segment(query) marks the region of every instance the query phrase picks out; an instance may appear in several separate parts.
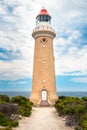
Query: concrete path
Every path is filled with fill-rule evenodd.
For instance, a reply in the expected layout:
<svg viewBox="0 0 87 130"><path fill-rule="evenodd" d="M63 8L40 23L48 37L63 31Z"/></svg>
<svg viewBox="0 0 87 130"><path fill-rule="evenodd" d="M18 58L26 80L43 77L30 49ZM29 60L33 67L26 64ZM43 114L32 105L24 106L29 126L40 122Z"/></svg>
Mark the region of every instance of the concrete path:
<svg viewBox="0 0 87 130"><path fill-rule="evenodd" d="M12 129L15 130L74 130L73 128L65 126L65 119L58 116L58 114L55 109L54 107L43 107L37 108L38 107L34 108L33 107L32 114L29 118L22 118L24 119L20 120L19 125L19 127Z"/></svg>

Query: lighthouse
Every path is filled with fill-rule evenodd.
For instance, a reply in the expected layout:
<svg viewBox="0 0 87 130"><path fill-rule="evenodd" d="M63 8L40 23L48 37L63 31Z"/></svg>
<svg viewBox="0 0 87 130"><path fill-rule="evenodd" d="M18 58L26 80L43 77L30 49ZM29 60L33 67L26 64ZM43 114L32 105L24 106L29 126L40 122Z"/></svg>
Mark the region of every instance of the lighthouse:
<svg viewBox="0 0 87 130"><path fill-rule="evenodd" d="M43 106L47 105L52 106L58 98L56 92L56 87L55 72L55 68L54 63L55 61L53 49L53 39L54 39L56 35L54 30L51 26L51 17L47 10L44 7L36 17L36 25L34 30L33 31L32 35L35 41L34 56L33 70L32 85L32 90L31 94L30 99L36 107L37 106Z"/></svg>

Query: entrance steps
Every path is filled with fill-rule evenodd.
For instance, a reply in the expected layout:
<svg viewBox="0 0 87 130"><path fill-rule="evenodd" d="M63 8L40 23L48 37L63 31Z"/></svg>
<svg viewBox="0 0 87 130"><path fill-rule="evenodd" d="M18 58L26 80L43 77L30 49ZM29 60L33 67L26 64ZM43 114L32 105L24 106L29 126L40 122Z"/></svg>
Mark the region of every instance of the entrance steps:
<svg viewBox="0 0 87 130"><path fill-rule="evenodd" d="M47 102L49 101L41 101L40 106L43 107L49 107L51 105Z"/></svg>

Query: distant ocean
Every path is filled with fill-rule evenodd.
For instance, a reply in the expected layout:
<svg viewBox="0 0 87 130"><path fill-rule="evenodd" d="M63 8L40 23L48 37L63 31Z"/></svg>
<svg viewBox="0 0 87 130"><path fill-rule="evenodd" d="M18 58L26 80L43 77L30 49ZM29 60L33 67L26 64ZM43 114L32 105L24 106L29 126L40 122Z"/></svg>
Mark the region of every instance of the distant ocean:
<svg viewBox="0 0 87 130"><path fill-rule="evenodd" d="M27 98L31 97L30 96L30 93L32 92L26 91L0 91L0 94L8 95L9 97L20 96L18 95L25 96ZM80 98L84 96L87 96L87 92L80 92L82 91L78 92L73 92L63 91L59 92L61 91L57 92L57 95L60 96L66 96L79 97Z"/></svg>

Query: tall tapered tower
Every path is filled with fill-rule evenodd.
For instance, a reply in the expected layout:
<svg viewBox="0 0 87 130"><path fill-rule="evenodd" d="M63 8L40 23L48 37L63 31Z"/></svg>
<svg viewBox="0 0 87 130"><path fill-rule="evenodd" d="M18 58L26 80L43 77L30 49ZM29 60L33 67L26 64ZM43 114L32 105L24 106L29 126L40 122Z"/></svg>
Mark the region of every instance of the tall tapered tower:
<svg viewBox="0 0 87 130"><path fill-rule="evenodd" d="M47 10L43 8L37 16L36 19L36 26L34 30L33 31L32 35L35 40L34 60L33 73L32 88L31 97L30 95L30 100L37 106L42 104L45 105L50 104L48 105L53 105L58 98L56 94L56 89L55 72L54 62L53 45L53 39L54 39L56 35L54 30L51 26L51 17L47 11Z"/></svg>

